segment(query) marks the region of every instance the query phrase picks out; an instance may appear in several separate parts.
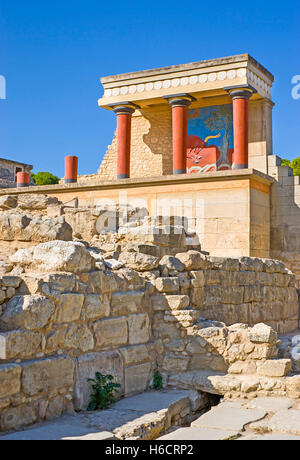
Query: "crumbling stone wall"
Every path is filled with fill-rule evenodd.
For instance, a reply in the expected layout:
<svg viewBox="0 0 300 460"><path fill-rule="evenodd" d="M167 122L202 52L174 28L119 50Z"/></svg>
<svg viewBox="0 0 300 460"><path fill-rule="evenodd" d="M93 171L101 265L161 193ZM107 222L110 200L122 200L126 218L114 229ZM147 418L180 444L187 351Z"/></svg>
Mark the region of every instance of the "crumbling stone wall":
<svg viewBox="0 0 300 460"><path fill-rule="evenodd" d="M195 389L220 394L231 394L234 388L242 391L242 383L239 379L248 374L265 376L270 366L269 361L277 357L277 336L274 330L265 325L257 331L244 325L228 326L242 319L237 315L246 314L242 306L247 304L247 322L254 324L261 321L261 307L255 296L266 296L263 304L271 324L279 330L284 327L287 331L297 328L298 310L294 277L282 264L275 261L248 258L234 259L211 258L198 251L181 252L174 256L159 257L139 252L140 246L116 254L117 259L103 257L100 250L85 243L54 241L17 251L10 263L19 270L19 276L6 275L1 278L0 353L0 430L7 430L20 427L41 420L53 418L68 410L87 408L89 394L87 378L93 377L96 371L113 374L121 385L121 396L143 391L148 388L155 370L159 369L164 376L165 384L179 386L186 377L191 384L197 372L204 370L215 380ZM284 380L290 369L290 360L279 360L276 368ZM225 323L205 321L201 315L221 315ZM275 302L281 302L282 316L274 319L273 311ZM281 298L287 290L289 298ZM241 372L234 379L232 374ZM113 248L108 246L110 255Z"/></svg>

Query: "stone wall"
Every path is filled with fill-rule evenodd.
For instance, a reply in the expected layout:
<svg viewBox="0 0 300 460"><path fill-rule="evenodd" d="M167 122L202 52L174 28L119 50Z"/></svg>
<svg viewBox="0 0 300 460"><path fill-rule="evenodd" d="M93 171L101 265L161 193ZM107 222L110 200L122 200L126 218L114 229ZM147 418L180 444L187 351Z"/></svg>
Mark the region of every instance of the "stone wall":
<svg viewBox="0 0 300 460"><path fill-rule="evenodd" d="M79 242L53 241L17 251L10 261L20 272L19 276L6 275L1 278L0 353L0 430L7 430L45 419L51 419L68 410L87 408L89 394L87 378L93 377L96 371L113 374L121 385L120 396L141 392L148 388L155 370L161 370L166 383L173 385L178 372L194 372L205 368L209 373L222 372L225 376L231 365L242 366L257 374L261 365L276 357L276 332L266 325L257 341L249 336L255 332L245 326L228 326L236 322L258 323L264 319L278 330L292 331L298 327L298 307L294 276L279 262L251 258L231 259L210 258L198 251L181 252L176 256L165 256L161 259L152 255L136 252L137 248L121 252L119 260L105 258L98 249ZM223 320L227 325L202 319L204 315ZM207 391L224 394L215 382L215 388ZM283 365L285 375L289 370L289 362Z"/></svg>

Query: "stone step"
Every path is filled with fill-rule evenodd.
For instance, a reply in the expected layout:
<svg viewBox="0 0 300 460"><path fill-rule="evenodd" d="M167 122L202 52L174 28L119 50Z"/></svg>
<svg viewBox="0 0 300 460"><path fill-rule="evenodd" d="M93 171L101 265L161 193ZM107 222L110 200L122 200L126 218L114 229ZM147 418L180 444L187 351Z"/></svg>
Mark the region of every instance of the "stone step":
<svg viewBox="0 0 300 460"><path fill-rule="evenodd" d="M125 440L152 440L165 433L174 425L187 424L195 417L195 412L202 410L208 406L208 400L206 395L195 391L171 390L150 391L121 400L113 405L107 410L92 412L82 412L72 416L64 416L52 422L42 424L38 427L34 427L21 432L0 436L0 440L56 440L75 439L86 440L99 439L108 440L112 439ZM9 371L14 372L13 366Z"/></svg>
<svg viewBox="0 0 300 460"><path fill-rule="evenodd" d="M167 441L167 440L186 441L184 440L191 441L196 441L205 440L214 441L221 440L229 440L239 435L238 431L231 431L212 429L203 429L188 427L190 428L181 428L177 429L166 435L157 439Z"/></svg>

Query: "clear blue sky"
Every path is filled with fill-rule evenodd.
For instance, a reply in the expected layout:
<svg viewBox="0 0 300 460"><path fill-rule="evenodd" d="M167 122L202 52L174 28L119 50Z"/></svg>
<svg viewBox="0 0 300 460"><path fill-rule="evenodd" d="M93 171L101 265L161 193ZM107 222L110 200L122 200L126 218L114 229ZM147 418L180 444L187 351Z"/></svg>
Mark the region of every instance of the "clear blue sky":
<svg viewBox="0 0 300 460"><path fill-rule="evenodd" d="M296 22L297 2L254 1L250 2L232 1L207 1L191 0L187 2L174 0L149 1L53 0L49 2L38 0L0 0L0 73L7 79L7 100L0 100L0 156L34 164L36 171L50 171L62 177L65 154L77 154L80 160L80 174L96 172L115 129L115 115L97 107L97 99L103 94L99 78L102 76L243 53L249 53L272 72L276 79L273 91L273 98L276 103L274 111L274 153L289 158L300 156L300 100L294 100L291 96L291 78L300 73L300 43L299 26Z"/></svg>

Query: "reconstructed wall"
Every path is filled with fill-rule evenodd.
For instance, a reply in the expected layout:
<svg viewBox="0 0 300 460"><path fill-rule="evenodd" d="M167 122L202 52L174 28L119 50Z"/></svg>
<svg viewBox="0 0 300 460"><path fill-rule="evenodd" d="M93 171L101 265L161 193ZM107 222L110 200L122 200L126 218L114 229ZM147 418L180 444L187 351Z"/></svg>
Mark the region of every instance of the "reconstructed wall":
<svg viewBox="0 0 300 460"><path fill-rule="evenodd" d="M282 260L297 276L297 285L300 289L300 185L299 176L293 176L292 168L281 166L281 159L275 155L268 157L268 172L270 176L274 177L276 181L272 187L271 192L271 239L270 256Z"/></svg>
<svg viewBox="0 0 300 460"><path fill-rule="evenodd" d="M99 252L81 243L55 241L18 251L10 261L24 272L18 276L1 277L0 354L0 430L16 428L41 420L53 418L68 410L86 408L89 397L87 378L94 377L95 372L111 373L121 385L121 395L128 395L145 390L149 385L155 369L160 369L166 381L173 385L178 372L206 369L209 373L219 371L225 374L231 364L251 360L250 374L257 374L261 365L268 367L268 359L276 357L276 333L266 326L251 338L251 329L238 325L237 330L246 329L238 342L224 324L202 320L203 315L226 321L227 325L243 321L254 324L263 320L281 331L292 331L298 327L298 305L294 278L280 262L245 258L240 259L210 258L197 251L183 252L174 257L166 256L162 259L138 252L121 252L116 270L107 269L109 263ZM278 362L282 378L290 371L290 361ZM219 383L215 381L211 393L225 394ZM211 343L211 336L218 342ZM220 333L223 339L215 339ZM263 369L261 375L269 375ZM237 348L237 343L245 344Z"/></svg>

